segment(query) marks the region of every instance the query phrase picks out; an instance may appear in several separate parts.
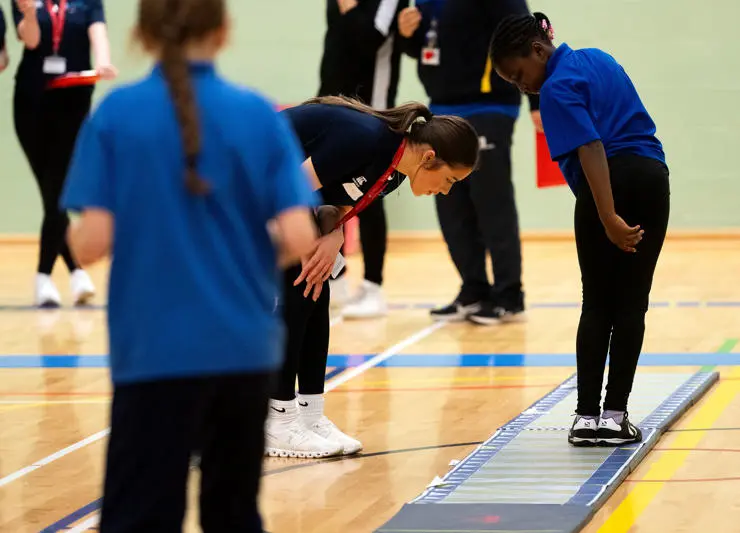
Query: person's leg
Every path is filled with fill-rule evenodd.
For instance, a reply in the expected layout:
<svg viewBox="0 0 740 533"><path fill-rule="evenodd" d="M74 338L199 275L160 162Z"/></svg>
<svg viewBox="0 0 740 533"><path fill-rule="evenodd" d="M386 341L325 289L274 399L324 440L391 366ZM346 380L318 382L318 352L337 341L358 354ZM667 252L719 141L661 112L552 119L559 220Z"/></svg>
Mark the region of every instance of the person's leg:
<svg viewBox="0 0 740 533"><path fill-rule="evenodd" d="M645 316L648 309L653 276L664 241L668 224L670 204L669 182L667 169L661 163L654 160L632 156L613 158L610 164L616 211L629 225L640 225L645 232L642 240L637 246L637 253L620 253L615 268L615 283L618 289L615 295L615 310L610 350L609 374L600 435L611 444L620 444L636 440L635 429L631 433L628 423L624 420L645 333Z"/></svg>
<svg viewBox="0 0 740 533"><path fill-rule="evenodd" d="M356 453L362 449L362 443L344 434L324 415L324 391L330 332L329 315L329 294L325 287L308 321L300 358L298 376L299 383L298 408L303 423L315 433L327 440L341 447L343 454L347 455Z"/></svg>
<svg viewBox="0 0 740 533"><path fill-rule="evenodd" d="M515 119L501 114L484 114L470 117L471 122L481 137L480 168L470 183L472 200L474 205L480 233L491 257L494 281L490 301L478 312L470 316L471 321L485 325L519 318L524 310L524 296L522 290L522 262L518 218L511 172L511 144Z"/></svg>
<svg viewBox="0 0 740 533"><path fill-rule="evenodd" d="M201 462L200 520L204 533L232 532L237 533L262 533L262 522L258 507L258 498L264 449L264 427L272 375L265 373L256 373L217 377L209 380L208 389L210 400L204 413L206 422L203 428L203 444Z"/></svg>
<svg viewBox="0 0 740 533"><path fill-rule="evenodd" d="M352 319L371 318L387 315L387 305L381 289L383 278L383 272L384 262L387 245L387 226L386 215L382 198L378 198L358 215L364 266L364 280L357 295L344 307L342 314L344 318Z"/></svg>
<svg viewBox="0 0 740 533"><path fill-rule="evenodd" d="M576 338L578 399L576 419L569 435L569 441L576 445L593 445L596 441L596 427L599 419L602 387L613 317L613 263L618 250L607 238L588 184L584 177L578 189L574 216L576 245L582 281L582 309Z"/></svg>
<svg viewBox="0 0 740 533"><path fill-rule="evenodd" d="M107 452L103 499L100 528L101 533L138 533L142 531L155 531L163 533L181 533L186 505L186 487L188 475L191 441L196 425L196 415L203 390L201 380L187 379L120 385L115 386L111 411L111 430Z"/></svg>
<svg viewBox="0 0 740 533"><path fill-rule="evenodd" d="M328 350L328 331L326 335L327 346L322 350L305 350L306 343L313 344L317 336L308 328L315 313L323 314L325 306L327 331L328 329L329 284L325 282L320 299L321 307L310 298L304 298L305 282L294 288L293 283L300 273L301 267L297 266L286 270L284 280L283 299L281 303L286 329L285 359L277 377L277 383L269 404L266 428L266 453L271 456L290 457L323 457L341 453L341 448L327 441L306 428L300 419L295 395L296 377L302 372L303 376L301 381L306 387L310 382L310 389L323 393L323 386Z"/></svg>
<svg viewBox="0 0 740 533"><path fill-rule="evenodd" d="M435 201L439 223L452 260L462 279L462 288L452 304L430 311L433 318L443 320L460 320L479 309L481 303L489 299L491 288L486 271L485 250L473 202L471 198L472 190L471 182L481 176L480 172L473 172L468 178L454 185L448 195L435 195Z"/></svg>
<svg viewBox="0 0 740 533"><path fill-rule="evenodd" d="M40 192L45 213L48 201L46 192L48 188L45 183L46 152L45 148L49 141L49 131L53 130L52 117L47 116L49 107L44 105L42 94L18 92L17 88L14 97L14 124L17 137L30 166ZM61 303L61 296L50 276L53 263L49 264L48 256L51 245L49 228L53 226L45 214L42 221L39 244L39 258L35 283L35 304L42 307L58 307Z"/></svg>

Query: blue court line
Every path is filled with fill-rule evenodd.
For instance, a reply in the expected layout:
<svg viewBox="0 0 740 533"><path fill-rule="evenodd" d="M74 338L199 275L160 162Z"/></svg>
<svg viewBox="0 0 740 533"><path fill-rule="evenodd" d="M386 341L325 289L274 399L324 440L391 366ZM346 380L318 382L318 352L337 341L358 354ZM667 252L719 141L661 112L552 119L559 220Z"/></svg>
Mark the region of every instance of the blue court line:
<svg viewBox="0 0 740 533"><path fill-rule="evenodd" d="M418 367L456 368L467 367L572 367L576 365L576 354L549 354L545 353L519 354L503 354L404 354L398 355L377 365L379 367L409 368ZM0 355L0 369L65 368L93 368L100 369L108 367L108 357L101 355L80 356L76 355ZM639 362L640 366L731 366L740 365L740 353L713 353L650 353L642 354ZM328 357L328 367L356 367L371 359L375 354L350 355L346 354L333 354ZM327 379L337 375L330 372Z"/></svg>
<svg viewBox="0 0 740 533"><path fill-rule="evenodd" d="M73 524L88 515L100 509L102 505L102 497L74 511L60 520L40 531L40 533L56 533L65 529L67 529Z"/></svg>

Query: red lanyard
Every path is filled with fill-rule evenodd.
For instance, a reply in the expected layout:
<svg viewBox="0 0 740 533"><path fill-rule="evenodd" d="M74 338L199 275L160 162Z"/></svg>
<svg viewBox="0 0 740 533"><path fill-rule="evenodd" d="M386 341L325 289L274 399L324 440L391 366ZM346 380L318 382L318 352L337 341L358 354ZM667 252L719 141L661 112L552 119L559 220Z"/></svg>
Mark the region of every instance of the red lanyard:
<svg viewBox="0 0 740 533"><path fill-rule="evenodd" d="M349 220L361 212L374 200L380 195L389 183L389 179L399 163L403 155L405 147L407 143L405 137L401 143L394 156L391 165L384 173L371 187L348 213L339 221L335 227L337 229Z"/></svg>
<svg viewBox="0 0 740 533"><path fill-rule="evenodd" d="M65 24L67 0L60 0L55 13L54 10L54 3L50 0L46 0L46 6L50 16L52 25L52 36L53 52L56 57L59 52L63 32Z"/></svg>

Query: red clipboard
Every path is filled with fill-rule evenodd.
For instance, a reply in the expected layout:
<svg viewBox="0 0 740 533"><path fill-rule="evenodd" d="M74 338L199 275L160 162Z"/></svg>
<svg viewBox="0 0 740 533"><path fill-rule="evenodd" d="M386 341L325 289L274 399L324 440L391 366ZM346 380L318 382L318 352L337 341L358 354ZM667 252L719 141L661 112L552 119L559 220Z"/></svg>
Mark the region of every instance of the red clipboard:
<svg viewBox="0 0 740 533"><path fill-rule="evenodd" d="M60 76L50 81L47 86L48 89L56 89L83 86L95 85L100 79L99 74L94 70L81 71L83 72L70 73Z"/></svg>
<svg viewBox="0 0 740 533"><path fill-rule="evenodd" d="M551 157L544 133L540 132L536 132L536 153L537 167L536 172L537 188L545 188L557 186L562 186L567 184L558 164L550 159Z"/></svg>

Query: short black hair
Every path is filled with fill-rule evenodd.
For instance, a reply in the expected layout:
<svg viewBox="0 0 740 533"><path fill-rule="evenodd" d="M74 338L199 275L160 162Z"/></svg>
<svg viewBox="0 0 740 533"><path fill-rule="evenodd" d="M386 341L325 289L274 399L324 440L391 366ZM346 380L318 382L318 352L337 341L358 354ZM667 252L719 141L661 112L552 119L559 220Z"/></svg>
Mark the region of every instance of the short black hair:
<svg viewBox="0 0 740 533"><path fill-rule="evenodd" d="M525 57L529 55L531 48L531 43L537 39L551 44L552 38L552 26L548 17L544 13L536 12L530 15L509 15L500 22L495 31L490 45L490 56L494 65L499 64L502 60L512 57Z"/></svg>

